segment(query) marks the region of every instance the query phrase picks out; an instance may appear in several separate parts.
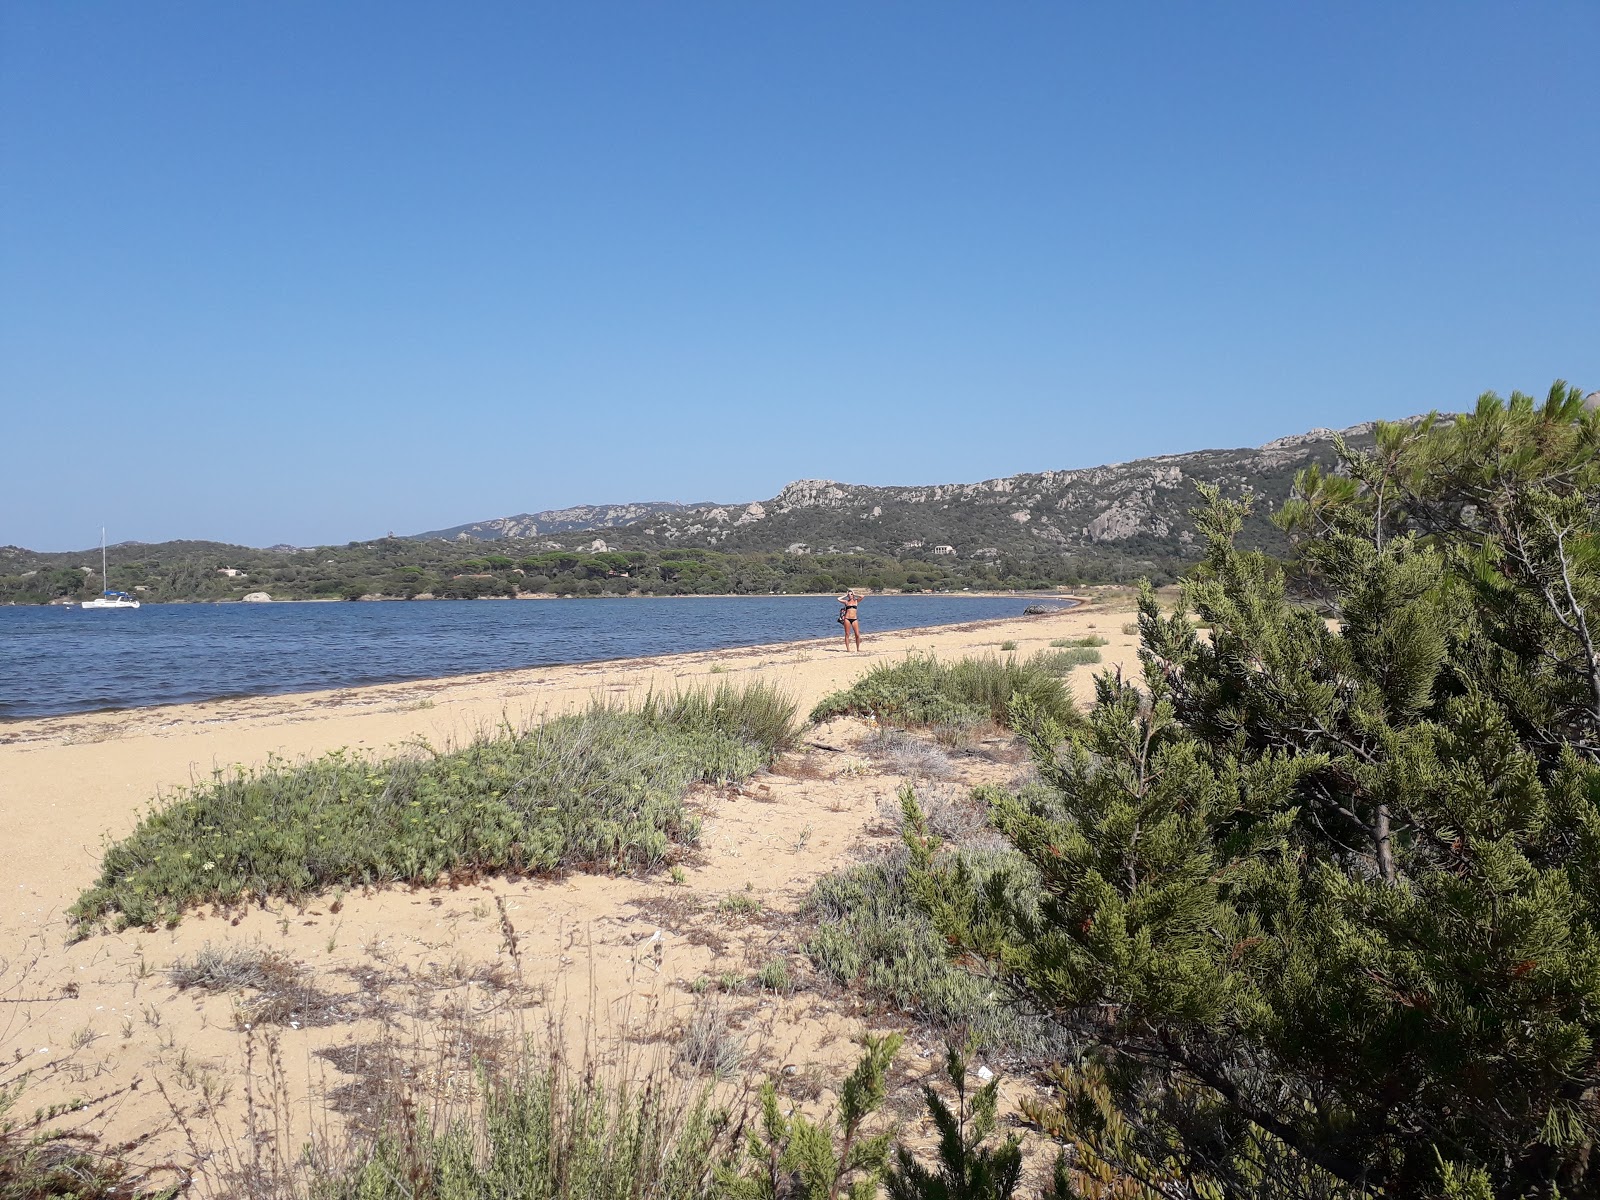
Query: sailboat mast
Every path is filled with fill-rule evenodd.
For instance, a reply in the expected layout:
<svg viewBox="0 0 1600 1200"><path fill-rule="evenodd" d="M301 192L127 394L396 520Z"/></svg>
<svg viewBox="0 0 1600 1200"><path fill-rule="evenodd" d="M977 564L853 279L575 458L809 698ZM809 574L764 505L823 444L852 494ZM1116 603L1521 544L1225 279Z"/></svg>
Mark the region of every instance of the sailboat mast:
<svg viewBox="0 0 1600 1200"><path fill-rule="evenodd" d="M109 582L107 566L106 535L105 526L102 529L102 573L103 595L109 594Z"/></svg>

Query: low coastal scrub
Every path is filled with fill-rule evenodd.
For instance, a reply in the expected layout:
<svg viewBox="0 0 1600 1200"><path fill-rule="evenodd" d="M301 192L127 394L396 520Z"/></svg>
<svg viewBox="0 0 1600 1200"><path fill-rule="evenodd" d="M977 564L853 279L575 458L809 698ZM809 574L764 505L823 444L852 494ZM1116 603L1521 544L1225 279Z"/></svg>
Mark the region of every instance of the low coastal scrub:
<svg viewBox="0 0 1600 1200"><path fill-rule="evenodd" d="M647 699L633 710L599 706L519 732L507 730L446 753L423 747L383 761L341 750L304 763L272 762L260 769L219 773L147 816L131 835L105 852L100 879L71 909L82 930L105 919L127 926L174 922L185 907L281 896L294 900L325 887L421 883L497 870L542 874L568 869L619 872L653 869L663 863L673 843L693 843L699 828L684 799L692 783L740 781L763 767L795 738L794 703L778 689L759 683Z"/></svg>
<svg viewBox="0 0 1600 1200"><path fill-rule="evenodd" d="M1055 1035L1047 1023L1018 1007L1005 987L950 960L947 938L938 930L910 883L911 856L903 846L888 854L826 876L814 886L807 905L817 925L805 948L822 975L887 1007L916 1015L947 1036L965 1030L985 1047L1036 1052L1049 1048ZM941 831L959 836L969 844L948 843L948 854L959 860L977 891L997 890L1019 905L1038 889L1038 871L1012 847L988 845L983 789L966 801L975 820L943 820ZM901 796L914 828L929 833L928 816L907 792Z"/></svg>
<svg viewBox="0 0 1600 1200"><path fill-rule="evenodd" d="M1017 1020L989 982L948 961L944 940L907 887L908 856L903 849L890 855L825 876L813 889L808 906L818 925L805 948L814 965L826 977L895 1011L913 1012L939 1030L970 1028L987 1044L1010 1044L1019 1032ZM973 873L988 879L1021 861L1013 852L971 851L966 856Z"/></svg>
<svg viewBox="0 0 1600 1200"><path fill-rule="evenodd" d="M327 1200L454 1200L469 1197L516 1197L521 1200L708 1200L720 1194L717 1173L732 1170L741 1149L730 1113L713 1105L709 1087L680 1083L660 1064L638 1082L622 1070L593 1067L574 1073L553 1052L547 1060L529 1060L508 1076L488 1080L479 1113L437 1129L396 1119L377 1140L341 1164L323 1167L312 1193Z"/></svg>
<svg viewBox="0 0 1600 1200"><path fill-rule="evenodd" d="M1037 658L1019 660L1014 656L965 658L946 664L931 656L912 656L899 663L875 665L849 689L826 696L810 714L814 722L845 714L869 715L901 725L972 725L987 721L1007 727L1012 697L1021 695L1037 709L1064 725L1073 718L1073 702L1056 669Z"/></svg>
<svg viewBox="0 0 1600 1200"><path fill-rule="evenodd" d="M858 1063L837 1084L836 1101L817 1117L800 1110L777 1077L763 1082L755 1099L718 1091L712 1083L688 1083L667 1063L566 1066L561 1053L525 1061L510 1074L481 1074L482 1099L467 1116L435 1126L411 1114L427 1111L428 1096L414 1096L367 1142L309 1158L309 1194L325 1200L838 1200L888 1195L913 1200L964 1197L1011 1200L1021 1175L1019 1139L994 1137L998 1079L973 1089L967 1082L968 1051L952 1043L944 1059L953 1106L930 1084L922 1088L929 1116L950 1134L936 1147L937 1160L927 1164L897 1138L901 1130L887 1110L890 1075L903 1035L864 1033Z"/></svg>

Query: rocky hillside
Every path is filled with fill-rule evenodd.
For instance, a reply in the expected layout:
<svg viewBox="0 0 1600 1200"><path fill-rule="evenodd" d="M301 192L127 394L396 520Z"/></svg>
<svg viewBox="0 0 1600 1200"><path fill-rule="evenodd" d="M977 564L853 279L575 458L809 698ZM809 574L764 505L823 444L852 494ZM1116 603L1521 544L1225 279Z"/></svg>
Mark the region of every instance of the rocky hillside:
<svg viewBox="0 0 1600 1200"><path fill-rule="evenodd" d="M614 505L586 505L499 518L412 535L412 540L447 539L491 541L526 539L583 530L604 529L631 524L659 515L713 508L713 504L685 504L666 502L640 502Z"/></svg>
<svg viewBox="0 0 1600 1200"><path fill-rule="evenodd" d="M1290 490L1295 473L1312 461L1334 462L1333 432L1317 430L1250 449L1201 451L1078 470L1025 474L976 483L876 488L818 479L795 481L770 500L740 505L648 503L581 507L482 521L412 538L391 537L312 549L281 546L265 550L207 542L126 543L110 547L111 585L154 601L234 600L262 591L276 598L430 596L454 598L550 591L562 594L668 594L830 591L839 580L902 590L1039 587L1177 577L1200 553L1190 513L1198 499L1195 483L1214 482L1230 495L1253 493L1259 500L1244 541L1276 552L1287 548L1268 519ZM0 546L0 603L71 603L101 590L97 548L55 554ZM1344 431L1354 444L1370 443L1369 425Z"/></svg>
<svg viewBox="0 0 1600 1200"><path fill-rule="evenodd" d="M1193 559L1196 550L1191 510L1197 502L1196 482L1218 483L1228 494L1254 493L1260 501L1244 540L1273 550L1283 545L1268 516L1288 494L1295 473L1312 461L1332 464L1334 431L1319 429L1249 449L1207 450L1090 468L1017 475L983 482L905 487L876 487L825 480L796 480L771 500L741 505L649 505L568 511L622 514L635 507L650 511L600 524L540 525L537 534L565 547L594 547L593 531L603 529L605 549L713 548L727 552L858 553L974 560L1051 556L1082 560L1084 566L1131 568ZM1370 444L1370 423L1341 431L1353 445ZM486 522L443 532L451 536L503 524Z"/></svg>

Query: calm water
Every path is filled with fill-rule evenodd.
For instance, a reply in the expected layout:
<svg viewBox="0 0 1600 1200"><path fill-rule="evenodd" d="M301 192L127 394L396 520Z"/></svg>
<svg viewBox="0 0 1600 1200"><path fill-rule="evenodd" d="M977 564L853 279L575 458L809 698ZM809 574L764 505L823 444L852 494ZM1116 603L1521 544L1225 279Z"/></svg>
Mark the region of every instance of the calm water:
<svg viewBox="0 0 1600 1200"><path fill-rule="evenodd" d="M836 635L837 604L826 597L749 597L548 601L180 605L154 605L135 610L84 611L62 607L0 606L0 719L190 701L238 695L282 693L534 666L712 649ZM1020 615L1030 597L903 596L870 598L862 607L864 633Z"/></svg>

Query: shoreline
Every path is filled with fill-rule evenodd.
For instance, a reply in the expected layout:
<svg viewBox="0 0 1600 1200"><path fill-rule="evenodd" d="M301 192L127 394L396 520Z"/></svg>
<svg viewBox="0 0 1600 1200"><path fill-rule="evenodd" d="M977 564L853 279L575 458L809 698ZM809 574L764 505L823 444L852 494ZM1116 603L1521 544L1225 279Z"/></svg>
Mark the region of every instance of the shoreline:
<svg viewBox="0 0 1600 1200"><path fill-rule="evenodd" d="M674 600L795 598L800 599L836 598L833 592L729 593L646 593L636 591L622 594L520 593L514 596L490 595L469 598L441 597L425 594L414 596L364 595L353 600L332 596L247 601L240 597L156 601L139 598L141 607L253 605L261 604L434 603L472 603L501 601L604 600ZM867 598L919 597L1020 598L1081 599L1060 588L935 591L879 591L866 593ZM51 609L74 609L83 607L81 601L52 601L26 604L10 601L0 608Z"/></svg>
<svg viewBox="0 0 1600 1200"><path fill-rule="evenodd" d="M0 716L0 747L41 738L9 737L8 732L23 726L73 722L91 718L135 717L253 701L297 701L315 705L360 694L407 688L435 689L481 683L532 673L599 668L628 671L665 669L680 661L691 664L708 656L798 652L835 646L841 635L763 643L737 643L709 649L537 664L486 671L398 678L328 688L259 692L244 692L159 704L117 706L38 716ZM1082 613L1095 607L1091 598L1061 597L1072 602L1055 613L987 618L972 621L912 627L866 634L865 639L902 639L940 633L967 633L1021 621L1036 622L1070 613Z"/></svg>
<svg viewBox="0 0 1600 1200"><path fill-rule="evenodd" d="M591 658L531 664L455 674L402 676L331 687L292 689L280 691L242 691L163 703L119 705L42 715L0 715L0 746L17 739L6 736L11 729L25 723L67 720L102 715L131 714L192 706L258 699L308 698L363 689L487 679L514 673L599 665L623 668L679 657L767 649L778 651L812 645L823 646L839 640L838 633L823 637L800 639L784 642L736 642L725 646L658 654ZM908 627L866 635L880 637L920 634L926 632L961 630L1017 620L1037 621L1050 614L1020 615L983 618L971 621ZM1082 596L1057 595L1052 598L1062 605L1058 612L1078 611L1093 605L1093 600ZM588 597L584 599L704 599L712 597ZM973 598L1013 598L1009 593L984 593ZM294 601L285 603L321 603L333 601Z"/></svg>

